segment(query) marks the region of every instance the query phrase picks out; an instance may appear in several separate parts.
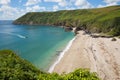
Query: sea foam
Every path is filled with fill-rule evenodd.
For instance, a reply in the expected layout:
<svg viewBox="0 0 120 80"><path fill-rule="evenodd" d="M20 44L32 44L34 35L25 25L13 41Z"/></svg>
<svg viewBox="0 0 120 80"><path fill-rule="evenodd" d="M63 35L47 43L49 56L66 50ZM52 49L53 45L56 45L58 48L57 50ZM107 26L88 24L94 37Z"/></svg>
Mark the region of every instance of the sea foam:
<svg viewBox="0 0 120 80"><path fill-rule="evenodd" d="M58 57L54 64L49 68L48 72L51 73L52 73L55 67L60 61L63 57L66 51L67 52L68 51L76 37L75 37L71 40L70 40L66 47L60 54L60 56L58 56Z"/></svg>

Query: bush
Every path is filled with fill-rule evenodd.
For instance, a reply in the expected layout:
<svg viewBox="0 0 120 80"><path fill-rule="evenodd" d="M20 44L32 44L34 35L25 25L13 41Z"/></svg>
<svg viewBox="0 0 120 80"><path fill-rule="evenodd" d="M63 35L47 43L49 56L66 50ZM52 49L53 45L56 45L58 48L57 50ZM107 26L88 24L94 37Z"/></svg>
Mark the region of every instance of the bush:
<svg viewBox="0 0 120 80"><path fill-rule="evenodd" d="M63 74L59 75L56 73L46 73L41 71L35 67L29 62L25 60L20 58L20 57L15 54L16 53L10 50L1 50L0 53L0 80L100 80L97 75L97 74L93 72L92 74L89 70L90 69L78 69L73 72L67 74Z"/></svg>

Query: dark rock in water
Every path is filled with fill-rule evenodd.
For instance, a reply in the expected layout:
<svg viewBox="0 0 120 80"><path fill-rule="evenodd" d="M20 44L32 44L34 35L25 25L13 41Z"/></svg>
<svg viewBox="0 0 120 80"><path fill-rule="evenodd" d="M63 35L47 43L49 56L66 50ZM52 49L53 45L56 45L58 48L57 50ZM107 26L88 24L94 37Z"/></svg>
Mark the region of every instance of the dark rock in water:
<svg viewBox="0 0 120 80"><path fill-rule="evenodd" d="M24 38L29 38L27 36Z"/></svg>
<svg viewBox="0 0 120 80"><path fill-rule="evenodd" d="M71 27L65 27L65 29L64 27L65 31L72 31L74 29Z"/></svg>

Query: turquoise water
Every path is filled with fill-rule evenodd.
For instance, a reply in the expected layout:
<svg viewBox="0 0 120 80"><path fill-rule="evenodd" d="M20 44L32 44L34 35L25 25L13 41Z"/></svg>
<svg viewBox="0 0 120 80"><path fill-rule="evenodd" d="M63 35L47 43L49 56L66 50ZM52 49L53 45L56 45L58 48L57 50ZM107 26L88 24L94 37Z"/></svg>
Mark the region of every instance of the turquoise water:
<svg viewBox="0 0 120 80"><path fill-rule="evenodd" d="M51 26L39 26L17 25L13 25L11 22L13 21L0 21L0 49L11 49L15 51L18 55L27 60L31 62L37 67L43 70L48 70L48 69L53 62L59 54L65 47L70 40L74 37L74 34L71 32L65 32L63 28Z"/></svg>

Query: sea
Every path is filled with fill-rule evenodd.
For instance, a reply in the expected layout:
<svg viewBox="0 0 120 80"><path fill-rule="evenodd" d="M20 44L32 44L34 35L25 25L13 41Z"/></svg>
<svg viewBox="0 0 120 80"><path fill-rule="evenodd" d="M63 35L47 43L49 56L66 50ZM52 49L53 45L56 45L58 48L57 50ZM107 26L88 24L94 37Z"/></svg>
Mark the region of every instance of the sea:
<svg viewBox="0 0 120 80"><path fill-rule="evenodd" d="M14 21L10 20L0 20L0 50L6 49L10 49L14 51L18 55L22 58L26 60L27 60L33 64L38 68L45 71L48 71L51 65L55 64L54 63L57 59L61 52L63 52L63 51L70 41L71 40L74 38L74 33L72 32L64 32L66 31L62 28L58 26L54 26L36 25L15 25L11 23Z"/></svg>

